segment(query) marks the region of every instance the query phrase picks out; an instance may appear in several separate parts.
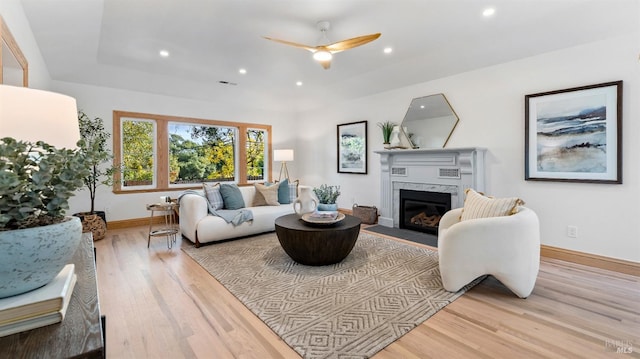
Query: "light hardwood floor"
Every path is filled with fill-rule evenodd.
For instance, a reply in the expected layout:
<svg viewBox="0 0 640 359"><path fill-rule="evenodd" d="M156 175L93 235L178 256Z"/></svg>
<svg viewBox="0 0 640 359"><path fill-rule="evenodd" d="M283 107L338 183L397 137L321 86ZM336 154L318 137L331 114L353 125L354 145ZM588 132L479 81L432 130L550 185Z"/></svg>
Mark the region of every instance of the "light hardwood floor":
<svg viewBox="0 0 640 359"><path fill-rule="evenodd" d="M640 278L565 262L543 258L539 276L533 294L527 299L519 299L491 276L413 330L377 354L374 359L403 358L612 358L640 357ZM152 238L151 248L147 249L146 226L108 231L106 239L96 242L98 281L101 311L107 318L106 347L109 358L300 358L296 353L200 266L180 250L180 245L191 245L189 241L179 239L173 250L168 250L164 238ZM617 350L631 352L621 355Z"/></svg>

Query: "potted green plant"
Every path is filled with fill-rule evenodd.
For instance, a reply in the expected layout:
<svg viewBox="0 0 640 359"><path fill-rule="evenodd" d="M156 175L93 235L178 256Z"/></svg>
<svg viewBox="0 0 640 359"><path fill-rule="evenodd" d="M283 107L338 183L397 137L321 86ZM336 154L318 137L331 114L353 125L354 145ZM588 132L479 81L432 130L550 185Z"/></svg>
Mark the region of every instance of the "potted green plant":
<svg viewBox="0 0 640 359"><path fill-rule="evenodd" d="M106 216L104 211L95 211L95 201L97 188L101 185L113 185L113 175L117 168L114 166L105 166L105 164L111 161L113 157L107 146L107 141L110 137L110 133L105 130L103 120L98 117L92 119L82 111L78 111L78 119L81 139L84 140L79 143L80 152L84 154L89 164L89 174L83 178L84 186L88 189L90 198L90 210L87 212L82 212L74 214L82 219L84 230L93 232L94 241L104 238L106 230Z"/></svg>
<svg viewBox="0 0 640 359"><path fill-rule="evenodd" d="M383 139L383 144L385 145L389 145L391 137L393 130L396 125L395 123L390 121L387 121L382 123L378 123L378 126L382 129Z"/></svg>
<svg viewBox="0 0 640 359"><path fill-rule="evenodd" d="M314 193L318 199L318 204L317 209L320 211L337 211L338 208L336 202L337 199L340 194L340 186L335 186L323 184L321 186L313 189Z"/></svg>
<svg viewBox="0 0 640 359"><path fill-rule="evenodd" d="M58 149L41 141L34 143L16 140L10 137L0 138L0 298L20 294L39 287L50 282L70 259L80 241L82 233L80 219L63 215L68 208L68 201L75 191L83 186L83 180L89 173L85 154L78 150Z"/></svg>

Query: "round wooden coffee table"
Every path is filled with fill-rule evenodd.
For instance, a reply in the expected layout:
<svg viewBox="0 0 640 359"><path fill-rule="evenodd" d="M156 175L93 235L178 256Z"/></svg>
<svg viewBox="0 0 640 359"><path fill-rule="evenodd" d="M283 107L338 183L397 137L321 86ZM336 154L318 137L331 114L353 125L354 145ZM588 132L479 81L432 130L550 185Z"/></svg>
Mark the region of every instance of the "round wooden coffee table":
<svg viewBox="0 0 640 359"><path fill-rule="evenodd" d="M361 222L359 218L348 215L342 221L330 226L312 226L303 221L295 213L279 217L275 221L275 230L280 243L285 252L295 261L301 264L315 266L327 265L340 262L351 252L357 240L360 229Z"/></svg>

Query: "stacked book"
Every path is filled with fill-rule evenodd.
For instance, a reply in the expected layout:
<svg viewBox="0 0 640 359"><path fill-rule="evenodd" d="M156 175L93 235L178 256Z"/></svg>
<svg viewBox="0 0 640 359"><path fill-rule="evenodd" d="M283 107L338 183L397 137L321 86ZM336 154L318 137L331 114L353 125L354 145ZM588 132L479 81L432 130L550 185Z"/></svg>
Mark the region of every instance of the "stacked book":
<svg viewBox="0 0 640 359"><path fill-rule="evenodd" d="M318 220L335 221L338 216L338 212L336 211L315 211L310 215L310 219L311 218Z"/></svg>
<svg viewBox="0 0 640 359"><path fill-rule="evenodd" d="M74 264L67 264L55 278L51 282L44 286L35 290L22 294L6 298L0 299L0 337L60 322L63 320L75 285L77 280Z"/></svg>

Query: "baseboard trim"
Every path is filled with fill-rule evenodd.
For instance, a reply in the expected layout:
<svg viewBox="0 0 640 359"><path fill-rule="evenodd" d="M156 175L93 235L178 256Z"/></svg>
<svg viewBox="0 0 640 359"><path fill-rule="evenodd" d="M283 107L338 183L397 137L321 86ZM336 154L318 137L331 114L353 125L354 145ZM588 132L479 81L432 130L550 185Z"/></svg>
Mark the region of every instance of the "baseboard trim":
<svg viewBox="0 0 640 359"><path fill-rule="evenodd" d="M149 216L144 218L139 218L123 220L113 221L108 221L107 225L107 229L109 230L122 229L141 226L149 226L150 222ZM154 216L153 224L159 224L164 223L164 216Z"/></svg>
<svg viewBox="0 0 640 359"><path fill-rule="evenodd" d="M589 266L602 269L609 270L632 275L640 277L640 263L586 253L545 245L541 245L541 256Z"/></svg>

